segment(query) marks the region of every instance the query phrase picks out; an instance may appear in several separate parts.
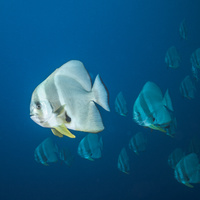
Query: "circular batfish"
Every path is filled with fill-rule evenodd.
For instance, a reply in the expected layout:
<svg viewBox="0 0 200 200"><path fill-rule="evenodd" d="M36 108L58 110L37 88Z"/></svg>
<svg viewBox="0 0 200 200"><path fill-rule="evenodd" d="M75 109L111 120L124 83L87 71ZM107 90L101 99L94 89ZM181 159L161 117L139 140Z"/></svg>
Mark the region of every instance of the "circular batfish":
<svg viewBox="0 0 200 200"><path fill-rule="evenodd" d="M106 89L98 74L92 87L91 81L90 77L83 64L79 61L75 60L71 60L63 65L59 68L54 71L49 77L36 87L32 95L30 107L30 111L31 119L38 124L43 127L51 128L53 134L59 137L63 137L63 135L73 138L75 137L68 129L93 133L101 132L104 128L104 127L100 113L95 104L96 103L103 107L105 110L110 111L108 103L108 93Z"/></svg>

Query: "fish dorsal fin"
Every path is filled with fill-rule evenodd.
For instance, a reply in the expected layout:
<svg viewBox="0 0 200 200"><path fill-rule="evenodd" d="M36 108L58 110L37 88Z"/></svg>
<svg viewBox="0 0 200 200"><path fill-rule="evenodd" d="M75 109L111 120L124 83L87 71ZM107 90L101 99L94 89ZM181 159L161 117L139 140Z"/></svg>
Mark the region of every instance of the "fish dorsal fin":
<svg viewBox="0 0 200 200"><path fill-rule="evenodd" d="M63 135L55 129L51 129L52 133L56 136L61 137L63 137Z"/></svg>
<svg viewBox="0 0 200 200"><path fill-rule="evenodd" d="M71 133L66 127L64 124L61 125L53 128L57 130L56 131L63 135L64 135L71 138L75 138L76 136Z"/></svg>
<svg viewBox="0 0 200 200"><path fill-rule="evenodd" d="M80 83L85 90L87 91L91 91L92 86L90 77L82 62L81 62L77 60L72 60L64 64L59 68L56 71L55 76L60 75L68 77L73 79Z"/></svg>
<svg viewBox="0 0 200 200"><path fill-rule="evenodd" d="M187 182L188 183L184 183L184 185L188 186L186 187L194 188L194 186Z"/></svg>
<svg viewBox="0 0 200 200"><path fill-rule="evenodd" d="M163 105L167 107L170 111L174 111L171 100L168 89L167 90L164 96L163 101Z"/></svg>

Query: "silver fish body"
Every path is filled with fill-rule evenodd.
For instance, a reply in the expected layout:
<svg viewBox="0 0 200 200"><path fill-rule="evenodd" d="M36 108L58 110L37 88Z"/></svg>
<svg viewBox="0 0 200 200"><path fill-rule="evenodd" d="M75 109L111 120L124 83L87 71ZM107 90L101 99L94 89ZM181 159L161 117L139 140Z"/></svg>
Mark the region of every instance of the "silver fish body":
<svg viewBox="0 0 200 200"><path fill-rule="evenodd" d="M101 158L102 154L103 145L102 136L100 139L97 134L92 134L90 133L82 139L79 144L78 149L78 154L82 157L89 160L94 161L92 160L97 159Z"/></svg>
<svg viewBox="0 0 200 200"><path fill-rule="evenodd" d="M187 186L192 188L194 186L190 184L193 183L200 183L200 166L198 157L195 153L191 153L181 159L176 166L174 171L176 180L181 183Z"/></svg>
<svg viewBox="0 0 200 200"><path fill-rule="evenodd" d="M64 135L74 138L75 136L69 132L68 128L69 129L80 131L96 133L102 131L104 128L101 116L95 104L96 103L103 107L105 110L109 111L108 98L108 93L98 74L92 88L91 80L89 75L84 66L80 61L73 60L66 63L56 70L34 90L31 100L30 109L31 119L41 126L44 127L51 128L53 133L61 138Z"/></svg>
<svg viewBox="0 0 200 200"><path fill-rule="evenodd" d="M168 127L172 119L171 115L169 111L173 111L172 103L169 94L168 89L166 92L164 96L164 98L160 89L155 83L148 81L144 86L138 97L135 102L133 108L133 118L139 125L147 127L164 132L166 132L167 131L163 129L167 127Z"/></svg>
<svg viewBox="0 0 200 200"><path fill-rule="evenodd" d="M49 163L53 163L58 161L58 154L57 156L58 150L57 145L55 144L51 138L48 138L46 139L40 144L38 146L35 150L34 154L35 158L35 160L39 163L43 164L44 165L48 165Z"/></svg>

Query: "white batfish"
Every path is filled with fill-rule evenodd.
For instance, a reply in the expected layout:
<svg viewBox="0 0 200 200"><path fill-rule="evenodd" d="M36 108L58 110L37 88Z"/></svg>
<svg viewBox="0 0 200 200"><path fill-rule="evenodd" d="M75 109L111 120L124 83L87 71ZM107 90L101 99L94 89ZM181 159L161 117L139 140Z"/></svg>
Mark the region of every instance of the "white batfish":
<svg viewBox="0 0 200 200"><path fill-rule="evenodd" d="M63 65L57 69L45 80L35 89L32 95L30 107L30 111L31 119L41 126L44 127L51 128L54 135L61 137L65 135L72 138L76 138L68 129L93 133L101 132L104 128L104 127L100 113L95 104L96 103L103 107L105 110L109 111L108 98L108 94L106 89L98 74L92 87L91 79L82 62L75 60L71 60Z"/></svg>

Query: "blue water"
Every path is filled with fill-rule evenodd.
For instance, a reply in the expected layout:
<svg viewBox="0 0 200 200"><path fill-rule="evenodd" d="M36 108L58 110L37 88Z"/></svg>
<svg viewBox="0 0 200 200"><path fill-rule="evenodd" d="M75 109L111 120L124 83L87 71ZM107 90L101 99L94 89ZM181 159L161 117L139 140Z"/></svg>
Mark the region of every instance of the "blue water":
<svg viewBox="0 0 200 200"><path fill-rule="evenodd" d="M167 164L168 155L177 147L186 148L192 136L199 133L200 122L199 85L197 85L197 93L194 100L183 99L178 91L180 83L186 75L191 74L190 54L196 49L200 47L200 25L199 0L84 0L47 0L36 0L32 1L18 0L0 0L0 65L1 69L0 78L1 92L0 161L0 200L7 200L14 199L27 200L55 199L60 200L118 200L175 199L199 199L200 194L199 183L192 189L180 184L175 180L173 171ZM57 68L71 59L77 59L82 61L89 72L95 76L100 74L109 91L111 112L107 112L100 108L106 129L101 133L104 143L103 155L101 159L91 162L82 158L77 155L77 146L86 133L75 132L77 139L72 139L65 137L61 139L54 136L49 129L42 128L32 121L29 116L29 106L32 93L36 86ZM178 123L177 135L173 139L160 132L141 127L132 120L132 109L134 102L146 81L154 81L164 92L169 89ZM61 145L69 147L76 158L71 168L61 163L56 163L47 167L37 163L34 159L34 149L48 136ZM127 133L130 129L134 134L141 130L148 134L148 144L146 152L138 157L129 151L131 170L130 175L124 174L117 169L117 158L122 147L127 146L130 137ZM178 70L167 69L164 59L166 50L172 45L176 46L181 56L181 66ZM114 110L114 100L119 91L122 91L127 102L129 113L126 118L116 114ZM188 40L184 41L180 39L178 30L180 22L184 19L186 20L188 31Z"/></svg>

